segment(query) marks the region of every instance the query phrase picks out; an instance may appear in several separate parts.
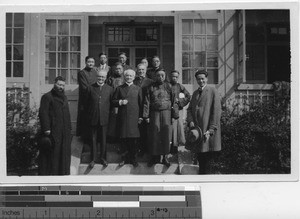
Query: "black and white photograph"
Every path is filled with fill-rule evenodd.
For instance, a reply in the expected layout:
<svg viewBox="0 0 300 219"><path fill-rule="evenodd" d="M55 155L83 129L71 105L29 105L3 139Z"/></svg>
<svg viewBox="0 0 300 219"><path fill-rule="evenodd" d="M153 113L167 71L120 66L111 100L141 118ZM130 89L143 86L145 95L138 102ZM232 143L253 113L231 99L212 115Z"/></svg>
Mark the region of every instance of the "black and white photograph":
<svg viewBox="0 0 300 219"><path fill-rule="evenodd" d="M291 99L296 81L292 81L295 65L294 54L298 55L298 47L293 48L298 31L293 20L295 13L289 4L283 4L260 7L240 4L235 8L216 5L200 5L182 7L144 8L140 5L135 7L118 8L105 6L63 7L4 7L4 21L1 30L4 40L1 63L5 72L6 118L5 140L5 167L4 174L7 178L16 177L72 176L104 178L108 176L129 180L133 177L146 175L155 180L157 176L172 180L249 180L288 180L297 179L299 160L296 135L292 136L292 129L299 127L294 122L298 111L293 113L293 106L298 106L297 98Z"/></svg>

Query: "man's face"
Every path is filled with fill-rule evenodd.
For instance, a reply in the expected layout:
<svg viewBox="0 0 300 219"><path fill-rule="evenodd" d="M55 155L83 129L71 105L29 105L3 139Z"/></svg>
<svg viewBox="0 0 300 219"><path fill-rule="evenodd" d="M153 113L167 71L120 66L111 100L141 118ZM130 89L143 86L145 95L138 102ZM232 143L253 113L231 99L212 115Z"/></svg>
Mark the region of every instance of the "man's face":
<svg viewBox="0 0 300 219"><path fill-rule="evenodd" d="M152 63L153 67L156 68L160 66L160 59L158 58L153 58Z"/></svg>
<svg viewBox="0 0 300 219"><path fill-rule="evenodd" d="M158 82L162 82L160 83L164 82L165 78L165 72L163 71L158 71L156 74L156 81Z"/></svg>
<svg viewBox="0 0 300 219"><path fill-rule="evenodd" d="M100 58L100 64L104 65L107 61L107 59L106 55L101 55Z"/></svg>
<svg viewBox="0 0 300 219"><path fill-rule="evenodd" d="M207 83L208 79L205 75L206 74L201 74L197 75L196 79L198 84L200 87L204 87Z"/></svg>
<svg viewBox="0 0 300 219"><path fill-rule="evenodd" d="M139 65L137 71L138 71L138 75L145 77L146 71L146 66L144 65Z"/></svg>
<svg viewBox="0 0 300 219"><path fill-rule="evenodd" d="M64 92L65 86L65 82L60 80L59 80L55 83L54 84L54 89L59 92Z"/></svg>
<svg viewBox="0 0 300 219"><path fill-rule="evenodd" d="M171 75L171 83L176 84L178 81L179 74L175 72L174 71Z"/></svg>
<svg viewBox="0 0 300 219"><path fill-rule="evenodd" d="M126 63L127 57L123 54L119 56L119 62L123 63L122 64Z"/></svg>
<svg viewBox="0 0 300 219"><path fill-rule="evenodd" d="M125 81L128 83L134 82L133 81L135 77L135 72L131 70L127 71L125 71Z"/></svg>
<svg viewBox="0 0 300 219"><path fill-rule="evenodd" d="M148 62L147 59L142 59L141 62L141 64L145 65L147 69L148 66Z"/></svg>
<svg viewBox="0 0 300 219"><path fill-rule="evenodd" d="M95 64L95 60L93 58L89 58L86 62L86 67L91 68L93 68Z"/></svg>
<svg viewBox="0 0 300 219"><path fill-rule="evenodd" d="M117 65L115 68L115 72L117 75L121 75L123 72L123 67L121 65Z"/></svg>
<svg viewBox="0 0 300 219"><path fill-rule="evenodd" d="M97 80L98 84L102 84L100 85L104 84L105 81L107 77L107 73L104 71L99 71L101 72L97 72Z"/></svg>

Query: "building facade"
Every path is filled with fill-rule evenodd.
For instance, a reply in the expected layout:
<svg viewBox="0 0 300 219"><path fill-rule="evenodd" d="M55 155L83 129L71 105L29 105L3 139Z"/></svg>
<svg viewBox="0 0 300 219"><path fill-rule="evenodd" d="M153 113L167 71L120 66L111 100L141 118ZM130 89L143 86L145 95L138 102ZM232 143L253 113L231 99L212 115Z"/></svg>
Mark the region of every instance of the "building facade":
<svg viewBox="0 0 300 219"><path fill-rule="evenodd" d="M199 11L133 12L82 13L6 13L6 70L7 88L14 86L28 87L31 92L30 97L30 104L38 106L41 96L53 87L53 79L60 74L66 78L66 93L69 100L73 130L75 132L77 112L78 89L77 78L77 72L85 66L84 60L85 56L90 55L96 57L96 65L99 65L98 54L105 51L108 55L109 64L113 65L117 60L118 52L126 52L129 66L136 66L142 57L148 57L150 63L152 55L158 55L164 68L168 73L175 68L180 72L180 81L191 93L198 87L194 78L195 69L201 68L207 70L209 74L208 83L215 86L227 104L233 101L241 101L244 97L251 102L257 97L267 101L271 96L272 83L276 81L290 81L291 68L290 63L290 15L289 10L211 10L207 11Z"/></svg>

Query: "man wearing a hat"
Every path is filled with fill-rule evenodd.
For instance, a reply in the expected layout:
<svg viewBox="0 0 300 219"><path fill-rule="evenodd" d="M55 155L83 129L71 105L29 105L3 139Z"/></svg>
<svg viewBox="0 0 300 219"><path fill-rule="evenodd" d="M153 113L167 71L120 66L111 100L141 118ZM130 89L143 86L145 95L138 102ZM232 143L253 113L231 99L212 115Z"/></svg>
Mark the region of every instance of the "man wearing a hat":
<svg viewBox="0 0 300 219"><path fill-rule="evenodd" d="M53 89L47 93L42 96L40 106L39 112L39 116L41 128L41 136L39 140L40 153L39 162L39 175L70 175L71 145L71 124L70 115L67 97L64 95L65 80L63 77L59 76L55 78L54 85Z"/></svg>
<svg viewBox="0 0 300 219"><path fill-rule="evenodd" d="M211 86L207 86L208 77L208 73L204 70L199 70L195 72L195 77L199 87L193 94L190 104L187 110L187 123L190 129L190 138L193 142L194 145L193 150L197 155L197 157L199 164L199 174L210 174L210 164L212 159L216 152L221 150L221 131L220 127L221 107L220 97L218 92L216 88Z"/></svg>

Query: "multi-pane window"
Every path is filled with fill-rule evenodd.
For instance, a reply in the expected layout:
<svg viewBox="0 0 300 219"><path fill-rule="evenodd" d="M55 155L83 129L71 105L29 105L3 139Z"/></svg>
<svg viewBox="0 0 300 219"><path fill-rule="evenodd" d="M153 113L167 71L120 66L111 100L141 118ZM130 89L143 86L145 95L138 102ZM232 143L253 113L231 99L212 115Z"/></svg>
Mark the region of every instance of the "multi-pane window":
<svg viewBox="0 0 300 219"><path fill-rule="evenodd" d="M290 37L289 10L246 10L246 29L245 33L246 39L246 75L245 81L248 83L272 83L275 81L290 81ZM244 36L240 36L241 39Z"/></svg>
<svg viewBox="0 0 300 219"><path fill-rule="evenodd" d="M151 47L149 48L135 48L135 56L136 60L135 61L136 65L140 63L141 59L145 58L146 57L148 61L149 65L150 68L151 64L151 60L153 56L158 54L158 48L155 48Z"/></svg>
<svg viewBox="0 0 300 219"><path fill-rule="evenodd" d="M158 31L157 27L139 27L135 29L136 34L135 35L135 40L138 41L157 41L158 39Z"/></svg>
<svg viewBox="0 0 300 219"><path fill-rule="evenodd" d="M46 19L45 46L45 84L53 84L55 77L59 76L63 76L66 80L66 84L77 84L77 73L80 69L81 43L81 20L71 19Z"/></svg>
<svg viewBox="0 0 300 219"><path fill-rule="evenodd" d="M7 13L6 16L6 77L11 78L20 78L24 76L24 13Z"/></svg>
<svg viewBox="0 0 300 219"><path fill-rule="evenodd" d="M218 84L218 23L217 19L183 19L182 22L182 84L193 84L193 80L195 69L204 69L209 73L208 79L208 83L213 84Z"/></svg>
<svg viewBox="0 0 300 219"><path fill-rule="evenodd" d="M131 29L128 27L108 27L108 41L111 42L127 42L131 41Z"/></svg>

